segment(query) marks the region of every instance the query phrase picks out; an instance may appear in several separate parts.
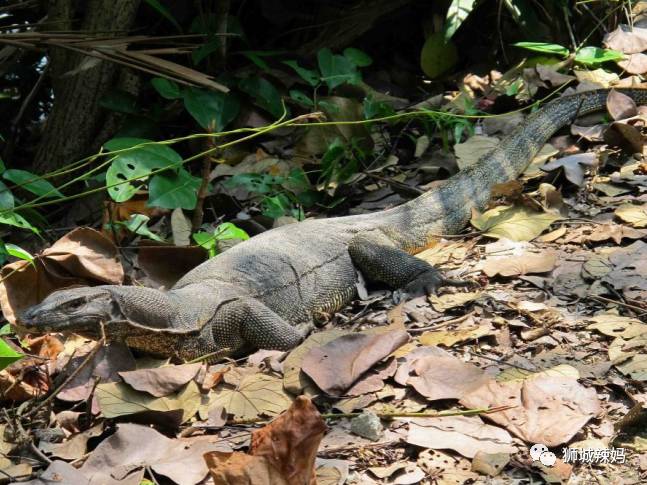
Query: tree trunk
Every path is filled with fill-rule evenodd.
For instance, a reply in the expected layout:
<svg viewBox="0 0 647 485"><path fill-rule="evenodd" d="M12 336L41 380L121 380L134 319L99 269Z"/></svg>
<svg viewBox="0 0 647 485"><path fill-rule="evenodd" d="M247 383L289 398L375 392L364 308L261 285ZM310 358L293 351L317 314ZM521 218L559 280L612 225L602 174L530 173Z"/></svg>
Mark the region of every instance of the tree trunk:
<svg viewBox="0 0 647 485"><path fill-rule="evenodd" d="M111 114L99 105L99 100L122 79L123 69L114 63L103 61L61 48L52 48L49 59L54 101L53 108L46 121L44 131L37 150L33 167L36 172L43 174L74 162L97 151L103 142L111 136L110 130L105 129ZM140 0L90 0L82 3L71 0L53 0L47 20L59 31L79 30L90 33L99 31L101 35L119 35L128 31L133 24ZM73 26L73 20L81 18L80 24Z"/></svg>

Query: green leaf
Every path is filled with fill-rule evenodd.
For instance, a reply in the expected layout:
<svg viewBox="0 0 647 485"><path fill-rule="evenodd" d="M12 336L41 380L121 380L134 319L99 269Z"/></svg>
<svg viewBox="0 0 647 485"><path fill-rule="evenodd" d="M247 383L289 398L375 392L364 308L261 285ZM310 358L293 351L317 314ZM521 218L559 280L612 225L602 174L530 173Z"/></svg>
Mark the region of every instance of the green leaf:
<svg viewBox="0 0 647 485"><path fill-rule="evenodd" d="M364 99L363 103L363 107L364 115L365 119L372 119L374 118L390 116L395 114L395 110L387 103L383 101L377 101L374 97L369 95Z"/></svg>
<svg viewBox="0 0 647 485"><path fill-rule="evenodd" d="M161 15L165 18L180 32L182 31L181 26L171 13L167 7L163 5L159 0L145 0L146 3L154 9Z"/></svg>
<svg viewBox="0 0 647 485"><path fill-rule="evenodd" d="M202 128L211 132L216 132L223 131L230 122L238 115L240 108L239 101L233 95L215 91L208 91L203 89L193 88L188 88L184 90L184 105L187 110L199 124Z"/></svg>
<svg viewBox="0 0 647 485"><path fill-rule="evenodd" d="M9 169L2 174L3 178L12 182L20 186L24 189L38 196L41 196L46 198L63 197L63 194L56 189L51 183L43 179L39 176L28 171L17 169Z"/></svg>
<svg viewBox="0 0 647 485"><path fill-rule="evenodd" d="M196 243L207 250L209 254L209 257L214 257L217 253L217 242L223 240L237 239L244 240L249 239L249 236L243 229L239 228L232 223L227 222L219 225L212 233L202 231L194 233L192 236Z"/></svg>
<svg viewBox="0 0 647 485"><path fill-rule="evenodd" d="M12 193L8 187L0 180L0 209L13 209L15 205L14 197Z"/></svg>
<svg viewBox="0 0 647 485"><path fill-rule="evenodd" d="M120 113L131 114L136 114L140 112L140 110L137 104L137 98L131 94L122 90L112 89L99 99L99 105L109 110Z"/></svg>
<svg viewBox="0 0 647 485"><path fill-rule="evenodd" d="M445 40L449 40L472 11L476 0L452 0L447 12L446 17L444 36Z"/></svg>
<svg viewBox="0 0 647 485"><path fill-rule="evenodd" d="M519 42L512 45L530 50L538 52L564 56L565 57L569 55L569 50L565 47L558 44L551 43L535 42Z"/></svg>
<svg viewBox="0 0 647 485"><path fill-rule="evenodd" d="M10 225L24 229L30 230L38 235L39 230L28 222L25 218L20 215L10 211L8 212L0 212L0 224Z"/></svg>
<svg viewBox="0 0 647 485"><path fill-rule="evenodd" d="M2 339L0 339L0 370L5 368L14 362L21 359L24 355L24 354L17 352L11 347Z"/></svg>
<svg viewBox="0 0 647 485"><path fill-rule="evenodd" d="M156 143L150 140L133 138L115 138L104 144L105 148L111 151L127 149L145 143L145 145L117 154L106 173L106 180L110 196L117 202L123 202L131 198L150 175L152 171L167 168L178 168L182 162L182 157L167 145Z"/></svg>
<svg viewBox="0 0 647 485"><path fill-rule="evenodd" d="M371 65L373 61L369 55L364 52L360 50L355 48L350 47L343 50L343 54L346 58L354 64L359 67L365 67Z"/></svg>
<svg viewBox="0 0 647 485"><path fill-rule="evenodd" d="M292 99L308 107L314 107L314 101L308 96L300 90L293 89L289 91L289 94Z"/></svg>
<svg viewBox="0 0 647 485"><path fill-rule="evenodd" d="M622 60L625 58L624 54L618 51L589 46L587 46L577 51L575 57L575 61L581 64L592 66L594 66L605 62Z"/></svg>
<svg viewBox="0 0 647 485"><path fill-rule="evenodd" d="M325 48L318 51L318 63L320 71L322 74L322 79L326 84L330 90L344 83L357 84L361 81L361 75L357 69L356 65L344 56L333 54L330 49Z"/></svg>
<svg viewBox="0 0 647 485"><path fill-rule="evenodd" d="M182 167L178 173L164 173L158 174L152 177L149 184L149 198L147 205L171 209L180 208L190 210L194 209L197 202L197 193L201 183L201 179L192 175Z"/></svg>
<svg viewBox="0 0 647 485"><path fill-rule="evenodd" d="M34 258L29 252L14 244L10 243L5 243L4 246L8 254L17 258L27 261L32 261Z"/></svg>
<svg viewBox="0 0 647 485"><path fill-rule="evenodd" d="M180 88L178 84L171 80L163 78L158 77L151 79L151 83L154 88L163 98L171 100L176 99L182 98L182 93Z"/></svg>
<svg viewBox="0 0 647 485"><path fill-rule="evenodd" d="M249 235L242 229L238 227L235 224L228 222L219 225L214 231L214 235L217 240L225 240L236 239L245 240L249 239Z"/></svg>
<svg viewBox="0 0 647 485"><path fill-rule="evenodd" d="M279 194L278 195L264 198L261 204L262 206L262 213L266 216L275 219L290 213L292 205L286 194Z"/></svg>
<svg viewBox="0 0 647 485"><path fill-rule="evenodd" d="M294 69L297 74L309 84L313 87L316 87L321 81L319 73L317 71L304 68L299 66L298 62L295 60L287 60L282 62L293 69Z"/></svg>
<svg viewBox="0 0 647 485"><path fill-rule="evenodd" d="M220 37L214 35L209 37L208 41L204 43L197 49L192 52L192 57L193 63L197 65L203 60L213 53L220 49L221 45L221 41Z"/></svg>
<svg viewBox="0 0 647 485"><path fill-rule="evenodd" d="M270 67L267 63L262 57L269 57L278 55L282 53L282 51L275 50L273 51L253 51L249 50L247 51L242 51L240 52L257 66L265 71L270 71Z"/></svg>
<svg viewBox="0 0 647 485"><path fill-rule="evenodd" d="M439 32L431 35L426 40L421 52L420 64L423 71L426 75L433 79L437 78L444 74L454 67L458 59L458 56L456 48L452 41L446 39L443 33Z"/></svg>
<svg viewBox="0 0 647 485"><path fill-rule="evenodd" d="M132 232L141 236L143 236L156 241L164 242L164 239L159 236L151 231L148 226L148 223L150 219L148 216L141 214L134 214L126 221L116 223L125 227Z"/></svg>
<svg viewBox="0 0 647 485"><path fill-rule="evenodd" d="M255 76L243 79L239 84L239 88L244 92L254 97L256 104L270 113L277 118L281 117L284 111L279 91L268 81L261 77Z"/></svg>
<svg viewBox="0 0 647 485"><path fill-rule="evenodd" d="M13 334L13 332L9 323L8 323L0 327L0 336L9 335Z"/></svg>

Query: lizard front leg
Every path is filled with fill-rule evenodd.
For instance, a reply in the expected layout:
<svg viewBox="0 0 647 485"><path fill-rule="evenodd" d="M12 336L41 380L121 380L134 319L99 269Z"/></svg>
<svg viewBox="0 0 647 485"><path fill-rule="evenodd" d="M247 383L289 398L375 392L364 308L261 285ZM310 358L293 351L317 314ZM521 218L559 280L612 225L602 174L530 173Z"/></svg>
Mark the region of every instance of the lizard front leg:
<svg viewBox="0 0 647 485"><path fill-rule="evenodd" d="M232 300L219 308L212 323L212 333L215 344L220 348L229 348L233 354L250 347L262 349L283 350L288 350L300 344L313 327L312 323L292 325L257 299L250 298Z"/></svg>
<svg viewBox="0 0 647 485"><path fill-rule="evenodd" d="M388 237L382 233L357 234L349 243L349 252L353 262L356 266L369 280L384 283L399 291L393 294L396 301L424 294L433 294L440 286L471 286L473 282L445 278L441 272L425 261L412 255L401 249Z"/></svg>

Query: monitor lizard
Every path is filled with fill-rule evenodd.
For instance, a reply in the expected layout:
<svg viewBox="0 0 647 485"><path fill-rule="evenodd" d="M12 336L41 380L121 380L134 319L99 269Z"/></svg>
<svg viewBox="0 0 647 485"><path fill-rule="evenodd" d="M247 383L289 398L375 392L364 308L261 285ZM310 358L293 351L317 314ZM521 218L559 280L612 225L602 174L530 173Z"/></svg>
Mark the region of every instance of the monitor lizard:
<svg viewBox="0 0 647 485"><path fill-rule="evenodd" d="M19 316L20 325L31 332L70 332L96 338L101 336L124 341L130 346L153 354L190 360L203 355L235 354L253 348L287 350L297 345L312 328L315 314L338 310L357 296L357 269L370 281L379 281L408 295L431 292L441 285L459 285L465 283L446 279L438 270L413 254L443 234L456 234L468 223L472 208L482 209L486 206L493 186L518 177L552 134L581 115L604 108L609 90L596 90L558 98L531 115L496 147L470 166L413 200L391 209L368 214L309 220L272 229L237 245L191 270L168 291L134 286L108 285L67 289L54 292ZM647 90L620 89L639 103L647 102Z"/></svg>

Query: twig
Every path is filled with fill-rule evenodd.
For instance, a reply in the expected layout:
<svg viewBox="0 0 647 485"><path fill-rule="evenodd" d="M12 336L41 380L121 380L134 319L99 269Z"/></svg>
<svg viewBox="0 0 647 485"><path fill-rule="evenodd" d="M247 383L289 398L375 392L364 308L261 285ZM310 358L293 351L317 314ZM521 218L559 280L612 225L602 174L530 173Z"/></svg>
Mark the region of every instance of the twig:
<svg viewBox="0 0 647 485"><path fill-rule="evenodd" d="M620 301L615 300L600 296L590 294L585 296L586 298L594 300L605 303L610 303L618 305L640 312L640 316L647 314L647 309L643 308Z"/></svg>

